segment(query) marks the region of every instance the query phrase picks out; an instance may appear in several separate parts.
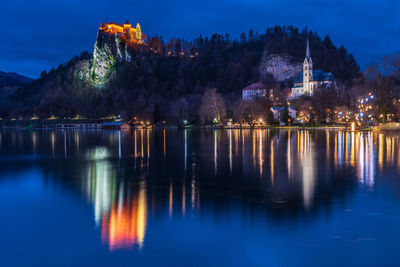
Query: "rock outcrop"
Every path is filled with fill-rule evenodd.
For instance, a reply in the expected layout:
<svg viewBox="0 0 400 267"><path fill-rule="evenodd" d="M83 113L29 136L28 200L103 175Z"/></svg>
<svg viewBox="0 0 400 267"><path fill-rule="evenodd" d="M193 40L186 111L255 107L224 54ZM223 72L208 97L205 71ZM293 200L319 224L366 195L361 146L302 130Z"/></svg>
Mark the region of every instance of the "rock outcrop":
<svg viewBox="0 0 400 267"><path fill-rule="evenodd" d="M87 84L91 84L91 66L92 60L90 59L85 59L87 60L82 60L77 63L73 70L74 72L74 74L75 82L82 82Z"/></svg>
<svg viewBox="0 0 400 267"><path fill-rule="evenodd" d="M265 50L262 57L259 68L260 76L261 80L265 78L269 75L272 75L276 81L284 81L296 76L302 69L302 63L292 63L290 56L286 55L281 55L269 54L267 50Z"/></svg>
<svg viewBox="0 0 400 267"><path fill-rule="evenodd" d="M109 76L115 68L115 63L122 61L131 61L132 57L129 51L127 44L120 39L116 34L110 34L99 30L93 52L93 60L91 70L91 78L92 82L95 87L102 87L108 80Z"/></svg>

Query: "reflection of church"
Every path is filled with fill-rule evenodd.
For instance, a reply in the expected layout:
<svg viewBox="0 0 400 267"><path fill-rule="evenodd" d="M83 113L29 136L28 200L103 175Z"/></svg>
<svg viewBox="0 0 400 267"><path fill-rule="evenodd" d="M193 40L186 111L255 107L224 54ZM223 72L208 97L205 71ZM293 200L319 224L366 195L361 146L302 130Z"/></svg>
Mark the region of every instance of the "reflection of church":
<svg viewBox="0 0 400 267"><path fill-rule="evenodd" d="M330 72L326 73L321 70L313 70L313 63L310 54L309 42L307 39L307 43L306 56L303 65L303 70L299 73L297 78L292 89L292 98L296 98L303 95L307 95L312 96L317 88L321 86L329 86L335 83L333 74Z"/></svg>

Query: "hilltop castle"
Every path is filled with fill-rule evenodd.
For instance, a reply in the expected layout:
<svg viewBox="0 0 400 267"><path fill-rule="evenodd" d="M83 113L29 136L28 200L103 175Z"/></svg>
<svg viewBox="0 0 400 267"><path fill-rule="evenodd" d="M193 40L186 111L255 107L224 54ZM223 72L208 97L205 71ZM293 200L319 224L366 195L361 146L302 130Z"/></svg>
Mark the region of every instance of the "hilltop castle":
<svg viewBox="0 0 400 267"><path fill-rule="evenodd" d="M104 23L101 25L99 30L105 32L105 33L114 34L121 39L125 41L128 45L143 44L143 41L145 38L144 34L142 34L140 25L141 24L137 23L136 28L133 28L129 22L130 21L127 21L122 25L115 23Z"/></svg>
<svg viewBox="0 0 400 267"><path fill-rule="evenodd" d="M93 52L93 62L91 68L91 77L93 84L97 87L102 87L109 79L109 74L111 74L117 62L126 61L132 61L132 50L139 46L145 45L144 41L145 35L140 31L142 30L138 22L135 28L127 21L122 25L115 23L102 23L98 31L96 41Z"/></svg>
<svg viewBox="0 0 400 267"><path fill-rule="evenodd" d="M329 72L327 74L321 70L313 70L313 63L310 55L309 40L307 40L306 56L303 65L303 71L299 73L297 78L292 89L292 98L296 98L303 95L313 96L314 92L318 87L323 85L325 86L329 86L335 83L333 74Z"/></svg>

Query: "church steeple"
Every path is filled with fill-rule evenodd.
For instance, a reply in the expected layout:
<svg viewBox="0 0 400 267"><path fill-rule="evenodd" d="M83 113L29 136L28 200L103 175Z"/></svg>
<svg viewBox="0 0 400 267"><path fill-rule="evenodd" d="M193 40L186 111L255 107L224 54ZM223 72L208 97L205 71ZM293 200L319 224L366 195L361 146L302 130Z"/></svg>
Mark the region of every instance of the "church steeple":
<svg viewBox="0 0 400 267"><path fill-rule="evenodd" d="M312 61L310 53L309 39L307 38L306 55L305 60L304 58L303 69L311 69L312 71Z"/></svg>
<svg viewBox="0 0 400 267"><path fill-rule="evenodd" d="M312 93L313 88L312 84L311 84L313 80L313 65L310 53L309 41L308 37L307 39L306 56L304 60L303 67L303 87L304 93L311 95L312 95L313 91Z"/></svg>

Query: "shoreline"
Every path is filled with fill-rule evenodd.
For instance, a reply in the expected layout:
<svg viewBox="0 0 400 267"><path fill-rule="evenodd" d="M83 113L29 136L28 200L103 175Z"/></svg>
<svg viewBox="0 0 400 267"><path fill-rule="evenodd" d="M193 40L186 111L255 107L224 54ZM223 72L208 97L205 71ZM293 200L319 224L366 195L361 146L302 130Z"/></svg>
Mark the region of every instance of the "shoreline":
<svg viewBox="0 0 400 267"><path fill-rule="evenodd" d="M135 130L168 129L185 130L189 130L193 129L196 130L200 129L205 130L265 130L269 129L288 130L304 130L302 129L311 130L338 130L351 131L349 127L341 126L276 126L254 127L209 127L205 126L179 127L174 125L168 126L154 126L146 128L147 127L140 127L118 128L119 127L111 128L102 128L101 123L83 124L66 125L56 123L52 124L34 125L20 123L22 124L0 124L0 129L9 129L32 130L52 130L59 129L64 130L68 129L83 130ZM373 131L373 128L367 128L365 129L358 129L354 132L361 131ZM400 129L397 130L400 132Z"/></svg>
<svg viewBox="0 0 400 267"><path fill-rule="evenodd" d="M0 128L33 130L40 129L101 129L108 130L112 129L116 130L145 129L201 129L224 130L250 130L271 129L294 130L300 130L304 129L311 130L338 130L351 131L350 127L346 125L314 125L316 126L299 125L283 126L275 125L248 127L250 126L242 127L237 127L205 125L206 126L196 125L188 125L184 126L180 125L170 125L160 126L148 124L134 126L126 124L123 120L119 121L94 119L75 120L67 119L62 120L38 120L32 121L30 120L0 121ZM383 132L387 132L400 133L400 123L388 123L383 125L365 127L356 129L354 132L364 131ZM110 127L104 127L111 123L118 123L114 126Z"/></svg>

